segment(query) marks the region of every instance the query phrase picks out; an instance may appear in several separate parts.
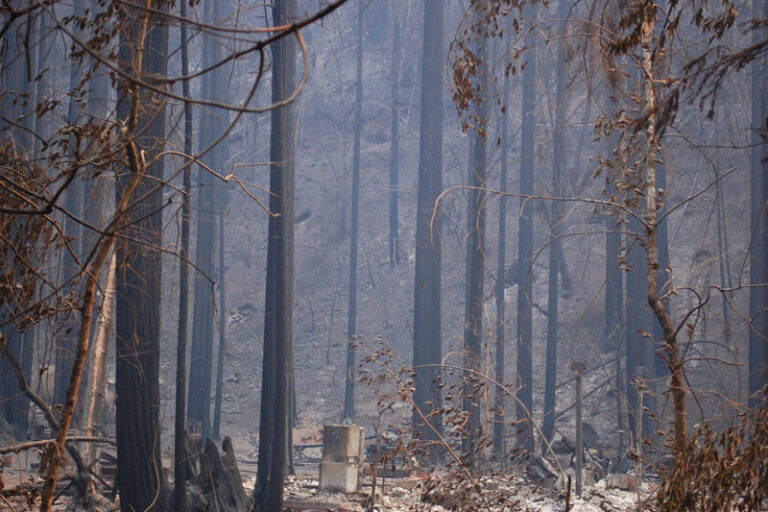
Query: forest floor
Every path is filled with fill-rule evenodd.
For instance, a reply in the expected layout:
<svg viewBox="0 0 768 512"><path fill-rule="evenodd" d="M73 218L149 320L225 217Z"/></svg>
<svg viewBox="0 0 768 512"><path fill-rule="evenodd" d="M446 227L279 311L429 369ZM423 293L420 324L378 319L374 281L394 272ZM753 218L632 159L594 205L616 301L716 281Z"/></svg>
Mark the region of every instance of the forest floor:
<svg viewBox="0 0 768 512"><path fill-rule="evenodd" d="M566 497L561 483L535 483L525 477L525 466L517 465L479 481L480 490L458 483L465 479L444 469L429 473L424 470L408 470L399 466L393 471L382 471L377 477L376 510L397 512L406 511L493 510L504 511L557 512L566 510ZM300 429L293 431L297 442L311 447L298 452L295 461L295 474L288 477L285 489L285 509L296 511L338 511L361 512L366 511L370 502L372 482L371 463L364 464L360 492L349 494L321 491L319 487L319 470L321 455L321 430ZM569 510L576 512L620 512L636 510L652 498L655 485L651 478L644 480L636 491L634 476L625 474L609 474L598 480L585 470L584 478L588 485L584 485L581 497L576 497L573 488ZM252 490L256 479L256 467L250 458L238 456L244 485L248 491ZM499 501L504 500L504 504L488 506ZM567 473L574 476L571 468Z"/></svg>
<svg viewBox="0 0 768 512"><path fill-rule="evenodd" d="M381 472L377 478L375 511L405 511L494 510L502 511L549 512L566 511L566 497L561 484L536 484L524 477L524 466L514 466L478 482L478 488L459 483L464 479L445 470L428 473L423 470L406 470L400 467L395 474ZM360 492L348 494L327 492L319 490L320 449L314 447L303 451L295 460L295 474L287 478L285 489L285 510L300 511L322 511L363 512L369 509L372 482L370 464L364 467ZM610 474L595 482L587 475L581 498L571 495L569 511L578 512L620 512L636 510L651 499L655 483L643 481L638 492L634 490L634 478L630 475ZM32 471L36 457L23 455L4 457L0 483L0 511L17 511L38 510L39 494L35 491L42 483L42 479ZM242 438L234 443L244 486L250 495L257 477L254 453L248 453L248 441ZM73 511L71 502L65 491L55 504L54 511ZM115 510L118 504L104 499L104 510ZM164 458L164 466L170 466L170 460Z"/></svg>
<svg viewBox="0 0 768 512"><path fill-rule="evenodd" d="M484 498L475 491L459 496L446 495L441 504L425 498L424 490L426 481L424 476L379 479L377 486L377 497L375 510L396 512L415 511L426 511L439 512L459 509L451 504L459 500L464 504L461 510L491 510L506 511L557 512L566 510L566 497L555 489L534 485L524 479L511 475L503 481L495 481L495 485L505 488L510 503L486 507ZM295 511L324 510L363 512L370 501L371 489L371 477L364 478L360 492L353 494L330 493L319 490L316 470L314 475L291 476L286 484L285 507ZM644 482L639 493L611 487L608 480L602 480L594 485L584 487L581 497L572 496L569 510L576 512L624 512L638 509L637 505L651 496L652 486ZM439 479L441 475L433 473L432 478ZM253 481L247 481L246 486L253 485Z"/></svg>

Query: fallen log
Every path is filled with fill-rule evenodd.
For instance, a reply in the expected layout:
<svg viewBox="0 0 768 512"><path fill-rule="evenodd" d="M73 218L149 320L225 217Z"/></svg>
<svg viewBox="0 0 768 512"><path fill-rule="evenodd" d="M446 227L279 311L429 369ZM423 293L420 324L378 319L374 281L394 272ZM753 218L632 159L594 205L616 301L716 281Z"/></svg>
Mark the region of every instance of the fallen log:
<svg viewBox="0 0 768 512"><path fill-rule="evenodd" d="M25 442L5 447L0 447L0 455L10 453L16 453L38 447L46 446L57 441L54 439L45 439ZM75 443L79 442L88 443L98 443L116 445L116 440L112 438L85 436L69 436L67 439L67 443Z"/></svg>

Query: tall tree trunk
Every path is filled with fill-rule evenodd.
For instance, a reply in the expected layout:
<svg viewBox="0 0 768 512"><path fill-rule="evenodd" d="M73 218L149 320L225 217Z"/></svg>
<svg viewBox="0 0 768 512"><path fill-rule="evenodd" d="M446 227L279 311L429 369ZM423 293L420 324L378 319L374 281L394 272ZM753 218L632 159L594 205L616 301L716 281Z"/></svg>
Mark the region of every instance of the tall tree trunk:
<svg viewBox="0 0 768 512"><path fill-rule="evenodd" d="M468 195L467 269L465 288L464 337L465 368L471 371L465 376L463 404L464 411L468 411L471 415L464 441L464 451L474 464L478 464L482 458L482 433L480 403L486 390L485 383L478 383L478 375L481 369L482 339L482 316L484 304L483 286L484 282L487 181L487 161L486 132L488 124L490 74L488 40L482 37L478 42L477 52L480 62L480 75L482 94L474 110L477 125L473 135L473 155Z"/></svg>
<svg viewBox="0 0 768 512"><path fill-rule="evenodd" d="M34 338L32 328L27 328L21 335L21 348L20 352L21 356L20 360L22 371L27 381L31 381L32 373L34 346ZM14 431L16 439L26 439L29 427L29 402L22 394L17 394L15 401L15 427Z"/></svg>
<svg viewBox="0 0 768 512"><path fill-rule="evenodd" d="M653 319L647 305L647 288L646 277L648 273L648 263L641 244L642 224L631 215L628 220L627 249L627 261L631 271L627 274L626 283L627 288L626 297L626 329L625 333L626 355L625 385L627 398L627 409L629 430L635 437L639 431L636 422L638 416L639 398L637 386L638 379L647 379L649 363L648 356L650 352L647 346L652 345L652 338L649 332L653 324ZM648 433L652 427L646 415L643 415L642 431Z"/></svg>
<svg viewBox="0 0 768 512"><path fill-rule="evenodd" d="M548 287L547 331L545 385L543 435L549 442L552 438L555 420L555 398L557 374L558 319L559 294L558 269L565 264L560 261L560 251L559 231L562 213L561 202L555 201L551 203ZM566 77L565 57L567 40L567 26L564 22L555 68L556 84L554 140L553 145L553 159L552 192L555 197L562 197L561 181L567 148L567 136L566 132L567 114L566 110L567 104L565 81ZM559 0L558 17L562 20L567 19L569 6L565 0Z"/></svg>
<svg viewBox="0 0 768 512"><path fill-rule="evenodd" d="M626 276L626 313L627 325L625 342L626 360L625 383L627 399L628 427L633 437L632 446L638 442L637 436L641 433L647 435L655 430L649 415L640 410L645 404L645 398L641 403L640 392L644 393L648 379L654 375L653 348L655 344L653 338L654 323L653 312L648 306L648 283L651 273L657 276L656 269L651 270L648 249L648 231L639 219L630 215L627 222L627 238L625 242L627 249L627 260L631 271ZM641 63L639 69L635 69L633 76L634 81L644 92L641 98L641 106L646 109L649 95L646 85L645 64ZM641 174L647 164L647 154L643 156L642 151L655 152L655 148L650 147L657 142L648 137L641 143L638 157L642 162ZM647 175L644 174L630 177L648 186ZM642 418L642 425L637 425L637 418ZM637 201L642 201L644 197L636 197ZM648 43L653 31L651 27ZM621 169L631 174L631 170Z"/></svg>
<svg viewBox="0 0 768 512"><path fill-rule="evenodd" d="M65 450L69 451L79 470L74 480L78 493L78 497L86 501L79 504L89 510L92 506L93 488L90 484L85 465L78 451L67 445L68 433L74 419L91 336L96 293L99 277L114 243L115 235L111 234L97 247L92 261L83 269L86 276L82 290L82 301L78 309L81 318L77 338L77 342L71 372L66 391L65 401L55 431L55 444L50 446L44 456L47 461L45 481L41 495L40 512L48 512L53 504L55 489ZM132 179L126 182L114 217L115 221L123 218L131 194L136 190L140 180Z"/></svg>
<svg viewBox="0 0 768 512"><path fill-rule="evenodd" d="M719 183L716 189L716 213L718 248L718 259L720 278L720 286L723 288L732 288L732 283L729 259L727 222L725 205L724 190L723 184ZM729 297L724 292L721 296L723 331L724 342L730 347L732 343L732 335L729 317ZM715 150L715 179L720 183L721 149ZM715 121L715 132L721 134L719 117ZM739 396L741 389L741 381L739 377Z"/></svg>
<svg viewBox="0 0 768 512"><path fill-rule="evenodd" d="M608 213L605 218L606 238L604 328L605 351L612 351L616 354L615 361L616 414L618 431L624 431L626 414L625 395L629 398L633 397L627 389L622 367L623 344L629 343L625 336L629 331L625 329L624 321L627 310L626 297L624 292L625 274L620 264L625 215L620 211ZM605 65L606 86L602 94L604 109L609 119L614 119L618 109L616 100L625 86L624 77L616 54L609 48L601 47L601 56ZM610 30L616 33L624 0L615 0L606 5L602 14L602 22ZM617 130L613 130L606 136L608 153L604 158L613 163L613 170L617 173L621 171L623 158L617 146L619 142ZM608 181L606 194L618 202L621 201L616 186L617 177ZM623 453L624 440L622 435L618 436L617 453ZM627 355L627 368L630 360Z"/></svg>
<svg viewBox="0 0 768 512"><path fill-rule="evenodd" d="M227 312L226 308L225 261L225 220L228 215L229 198L229 183L224 182L217 187L216 197L218 213L218 269L217 274L219 293L218 349L217 358L213 423L213 439L220 440L220 432L223 385L224 363L226 355L226 322ZM226 166L230 165L229 146L227 139L223 139L216 147L216 155L218 159L222 174L227 174ZM222 12L222 5L226 7L227 12L231 12L231 3L226 0L218 0L214 14L214 21L220 24L225 18ZM229 104L232 102L230 89L218 87L216 93L217 99L223 103ZM227 129L230 122L228 111L220 111L218 120L221 130ZM227 79L227 73L234 73L234 67L224 67L216 76L216 84ZM234 47L227 50L234 51Z"/></svg>
<svg viewBox="0 0 768 512"><path fill-rule="evenodd" d="M199 167L199 196L197 234L195 263L199 271L195 281L187 418L191 428L200 429L204 444L210 433L211 413L210 409L213 349L214 299L216 229L216 189L214 177L206 168ZM200 150L204 151L219 138L226 128L228 113L220 109L205 109L201 115L200 124ZM222 65L202 77L202 97L211 100L222 100L222 93L226 89L220 86L227 81ZM203 33L203 67L209 67L221 60L221 46L212 35ZM225 159L223 143L219 142L203 157L203 161L213 169L220 170ZM221 0L214 0L205 4L205 19L210 23L217 23L221 17Z"/></svg>
<svg viewBox="0 0 768 512"><path fill-rule="evenodd" d="M4 91L17 90L15 80L23 76L18 69L22 59L17 59L18 49L17 33L15 25L11 25L4 37L5 51L0 53L0 83ZM17 392L17 380L12 367L4 358L0 358L0 412L5 420L10 424L13 413L11 405L11 399ZM2 102L3 114L0 118L0 134L4 141L13 137L13 121L17 116L12 94L5 93L0 100ZM0 333L18 361L19 357L17 338L18 333L12 325L7 324L0 327ZM2 261L3 268L12 264L8 261Z"/></svg>
<svg viewBox="0 0 768 512"><path fill-rule="evenodd" d="M96 335L94 339L93 350L93 360L91 364L89 380L89 396L87 416L86 436L98 436L101 426L105 394L106 374L106 366L108 354L109 341L113 331L113 317L115 310L115 290L116 258L114 253L111 258L107 274L107 281L101 308L97 321ZM94 454L96 446L94 443L86 443L83 457L88 464L94 460Z"/></svg>
<svg viewBox="0 0 768 512"><path fill-rule="evenodd" d="M224 237L224 223L225 213L227 206L225 197L226 191L221 189L219 193L221 197L219 204L220 213L219 218L218 238L219 242L218 267L219 305L219 320L218 324L219 332L216 378L213 423L212 436L215 441L220 439L220 432L223 386L224 360L226 356L226 301L225 290Z"/></svg>
<svg viewBox="0 0 768 512"><path fill-rule="evenodd" d="M4 88L3 117L17 124L5 126L0 123L0 127L8 131L4 134L0 133L4 144L10 149L8 142L12 141L17 149L30 148L35 141L29 135L33 127L33 84L30 80L37 67L33 59L27 59L25 43L26 29L22 27L22 22L11 26L5 36L5 53L2 71ZM10 366L0 362L3 375L3 389L0 393L0 401L4 415L9 424L13 426L11 433L18 439L24 439L28 429L29 401L19 390L19 386ZM21 366L22 372L28 383L31 375L33 339L31 328L22 329L17 320L2 326L2 331L6 338L14 355ZM19 314L19 304L4 304L5 314L11 316ZM62 344L72 343L69 339L62 339ZM14 268L16 264L10 264L7 268ZM12 226L11 230L18 229Z"/></svg>
<svg viewBox="0 0 768 512"><path fill-rule="evenodd" d="M254 512L273 512L282 510L283 488L287 455L285 451L289 417L289 387L293 366L293 246L295 153L295 103L271 111L270 184L270 210L265 301L264 340L257 480L254 489ZM290 36L273 43L272 101L277 102L290 97L296 85L296 40ZM273 25L278 26L290 23L296 15L296 0L276 0L273 9Z"/></svg>
<svg viewBox="0 0 768 512"><path fill-rule="evenodd" d="M652 327L652 343L646 343L647 352L646 359L648 363L649 391L643 400L643 405L649 412L643 431L650 433L661 429L661 401L656 398L664 392L665 377L667 373L667 356L665 335L660 323L653 320ZM658 266L656 274L658 294L662 295L667 283L668 269L670 265L669 255L667 222L664 218L657 226ZM660 156L656 161L655 170L657 190L666 190L666 166ZM666 210L663 204L657 213L657 217L662 217ZM651 441L655 446L660 439L656 436L649 436ZM658 147L662 147L663 141L659 140Z"/></svg>
<svg viewBox="0 0 768 512"><path fill-rule="evenodd" d="M752 105L751 110L752 137L751 164L751 238L750 279L750 313L751 325L749 331L749 384L750 404L752 408L765 407L766 397L762 395L762 389L768 382L768 343L766 339L768 332L768 315L764 312L768 299L768 292L765 285L768 281L768 266L765 262L765 254L768 247L765 207L768 202L768 178L765 173L768 167L768 81L765 69L766 58L754 60L752 65L751 90ZM752 0L753 19L761 19L768 15L764 2ZM768 30L764 27L753 29L753 42L764 40Z"/></svg>
<svg viewBox="0 0 768 512"><path fill-rule="evenodd" d="M658 292L662 294L667 283L668 269L670 265L668 241L668 224L665 219L658 223L657 230L659 266L657 271L658 287ZM649 345L648 361L652 361L653 375L654 380L661 379L666 375L666 359L664 351L664 335L663 330L658 322L653 322L653 337L654 343ZM666 166L661 158L657 158L656 169L656 178L657 190L667 190L667 185L666 177L667 173ZM663 204L657 213L658 217L664 216L666 209ZM656 410L649 404L649 409ZM659 146L664 142L659 141Z"/></svg>
<svg viewBox="0 0 768 512"><path fill-rule="evenodd" d="M666 306L660 298L658 279L660 256L659 257L658 194L656 179L656 165L658 138L655 130L656 118L656 106L654 86L652 42L656 13L655 7L643 21L641 28L642 62L645 87L645 115L647 120L646 135L647 150L644 160L645 167L646 203L646 238L645 243L648 257L647 280L647 301L663 330L670 380L669 385L673 400L674 418L674 439L673 452L678 460L684 451L687 443L687 423L683 366L674 326Z"/></svg>
<svg viewBox="0 0 768 512"><path fill-rule="evenodd" d="M444 60L443 37L444 7L442 0L425 0L423 15L423 42L421 64L420 128L415 253L413 341L414 393L413 429L420 438L428 442L436 440L442 431L441 417L431 412L442 407L440 384L442 354L441 337L441 240L440 233L441 211L436 201L442 189L443 93L443 80ZM434 465L440 462L442 456L434 443L428 443L430 463Z"/></svg>
<svg viewBox="0 0 768 512"><path fill-rule="evenodd" d="M96 169L89 167L87 171L88 175L83 185L82 203L82 213L86 223L91 226L105 226L114 208L113 198L111 192L114 186L112 178L104 173L98 173ZM89 66L89 75L87 87L87 112L95 126L104 125L109 121L110 115L109 103L110 99L110 91L109 78L106 70L100 66L101 62L95 62ZM93 363L89 361L86 367L86 373L83 377L80 394L82 398L78 403L77 417L82 418L86 424L90 423L87 410L91 401L87 391L94 388L89 384L93 374L89 365ZM101 233L88 228L82 227L82 254L88 254L100 241ZM104 15L104 10L98 0L92 0L89 11L89 19L93 21ZM91 339L94 344L98 333L98 326L95 322L91 335ZM85 449L93 449L93 444L89 442ZM106 299L106 294L102 299L102 310ZM99 208L94 208L93 205L103 205ZM114 315L114 303L111 308Z"/></svg>
<svg viewBox="0 0 768 512"><path fill-rule="evenodd" d="M662 427L653 417L660 417L659 404L656 398L663 390L659 388L664 382L664 377L667 372L666 364L667 360L665 347L666 343L663 329L659 322L652 322L652 343L647 344L648 351L647 360L649 364L648 375L651 380L648 394L644 399L643 404L650 412L648 430L643 430L647 432L654 432ZM658 294L662 296L667 283L668 269L670 265L668 242L668 223L663 219L666 209L663 201L660 197L656 217L661 218L656 227L658 262L658 267L656 271ZM661 149L664 143L663 138L658 138L654 150L658 149L654 166L656 186L657 190L667 190L666 176L667 172ZM652 441L658 440L653 437ZM651 34L651 39L655 36Z"/></svg>
<svg viewBox="0 0 768 512"><path fill-rule="evenodd" d="M506 236L507 198L503 194L499 199L498 244L497 271L495 287L496 319L495 329L496 337L495 368L495 378L497 385L494 400L494 410L493 453L496 460L503 465L506 450L504 439L504 428L505 416L504 411L505 393L497 386L504 383L505 351L506 304L505 299L506 273ZM499 188L502 193L507 192L508 158L509 144L508 113L510 93L510 74L504 73L502 100L504 107L499 117L501 128L500 183ZM503 60L508 63L508 57Z"/></svg>
<svg viewBox="0 0 768 512"><path fill-rule="evenodd" d="M38 16L36 52L33 52L33 76L38 77L34 86L34 95L31 105L36 105L48 101L51 97L51 86L52 77L50 72L46 73L45 70L49 69L49 59L55 36L52 29L53 21L47 11L41 11ZM34 353L42 334L50 324L50 319L42 319L28 328L25 333L26 337L21 354L21 361L22 371L28 382L31 378ZM45 116L34 115L31 120L31 131L41 140L47 140L50 136L50 120ZM29 403L28 397L20 396L22 409L18 418L24 423L23 430L21 424L17 428L17 434L27 431L29 415L28 413ZM37 156L42 153L39 144L34 144L33 154ZM3 369L0 363L0 382L3 378ZM41 268L44 264L44 256L40 256ZM0 397L2 397L2 383L0 383ZM0 120L0 130L3 124Z"/></svg>
<svg viewBox="0 0 768 512"><path fill-rule="evenodd" d="M181 238L179 274L179 308L177 332L174 444L174 512L184 512L186 508L187 457L186 444L187 431L186 426L186 375L188 332L189 286L189 268L185 261L189 255L190 232L191 174L191 165L187 165L183 171L183 189L181 219ZM185 100L184 107L184 137L183 148L186 155L192 155L192 104ZM186 77L189 73L189 56L186 24L182 21L180 28L180 42L182 75ZM185 98L190 98L190 90L189 79L182 80L182 93ZM186 1L182 0L179 5L182 20L187 17Z"/></svg>
<svg viewBox="0 0 768 512"><path fill-rule="evenodd" d="M140 200L131 208L125 223L125 237L120 238L116 247L118 270L116 286L116 340L117 350L116 373L116 426L118 450L117 482L120 493L120 503L122 512L156 510L161 508L160 494L163 484L160 453L159 403L160 308L161 292L160 269L161 217L163 165L162 159L146 166L161 149L165 134L165 101L130 80L123 80L118 100L117 117L126 123L126 139L129 168L118 177L118 194L130 181L141 180L132 197ZM131 19L121 19L119 58L120 67L130 76L136 73L143 80L166 75L168 32L161 14L152 14L153 9L165 10L166 4L149 0L142 6L128 9Z"/></svg>
<svg viewBox="0 0 768 512"><path fill-rule="evenodd" d="M64 256L64 276L66 289L75 296L70 298L72 304L78 304L81 300L77 296L80 268L78 260L81 253L80 248L82 242L80 224L78 220L81 216L83 197L83 179L75 178L68 187L66 194L66 208L69 214L65 219L65 233L70 240L69 247ZM77 341L76 337L78 320L74 311L65 311L63 335L56 339L54 398L54 404L63 405L66 398L66 391L73 364ZM70 66L69 87L71 91L79 91L82 77L81 64L70 56ZM67 124L73 126L78 122L79 110L75 93L69 97L68 105ZM74 0L72 17L82 17L85 11L84 0ZM76 138L71 136L69 149L73 157L78 150ZM82 38L84 32L78 29L75 33L76 37Z"/></svg>
<svg viewBox="0 0 768 512"><path fill-rule="evenodd" d="M392 15L393 22L392 77L391 137L389 176L389 257L390 267L400 264L399 239L398 199L399 175L399 133L400 111L399 107L400 99L400 82L401 50L402 42L400 17L396 11ZM394 3L392 9L396 9Z"/></svg>
<svg viewBox="0 0 768 512"><path fill-rule="evenodd" d="M61 416L56 426L55 444L48 448L46 475L40 506L41 512L51 509L64 452L66 448L79 467L75 482L80 496L87 501L80 506L91 509L93 490L79 451L67 445L68 433L73 421L78 401L92 333L93 314L99 277L116 239L115 229L125 228L117 252L118 261L130 258L117 289L126 300L121 311L118 303L117 332L124 346L118 345L117 376L118 408L117 424L118 456L118 485L121 491L121 505L132 511L143 502L150 511L153 502L143 499L158 497L161 487L158 471L147 472L160 462L158 411L160 261L158 249L161 242L159 206L162 200L162 163L148 167L164 134L164 108L162 102L148 102L152 108L142 104L140 81L148 79L143 73L145 69L154 77L164 76L167 56L167 32L163 27L150 29L152 15L145 9L133 8L137 15L133 23L124 23L120 32L119 65L127 76L137 72L138 79L125 79L117 113L124 121L123 141L129 168L120 170L115 211L105 235L93 249L93 256L82 270L83 282L78 310L80 321L73 361ZM70 124L77 119L70 109ZM154 479L150 485L142 485L150 478ZM55 422L51 413L48 422ZM74 146L74 156L79 156Z"/></svg>
<svg viewBox="0 0 768 512"><path fill-rule="evenodd" d="M355 376L355 354L356 332L357 298L357 268L359 225L359 193L361 137L362 125L362 105L363 85L362 81L363 65L364 6L363 0L358 0L357 48L356 59L357 65L355 95L355 117L353 151L351 224L350 243L347 342L347 353L344 406L343 411L343 421L350 423L354 421L355 415L354 384Z"/></svg>
<svg viewBox="0 0 768 512"><path fill-rule="evenodd" d="M616 423L619 431L625 431L626 410L625 396L629 396L622 368L624 368L622 356L625 350L621 342L626 342L625 315L626 308L624 288L625 282L623 269L619 265L623 235L621 231L623 226L614 215L606 215L606 221L605 300L605 330L604 335L608 349L615 353L615 368ZM620 434L617 438L617 453L623 453L624 437ZM616 148L615 143L609 141L608 148ZM610 188L616 189L611 181Z"/></svg>
<svg viewBox="0 0 768 512"><path fill-rule="evenodd" d="M532 205L524 200L519 219L518 258L517 343L517 385L520 390L518 403L516 409L518 424L517 441L520 448L526 452L533 449L533 432L530 415L532 411L533 398L532 391L532 295L533 213ZM526 66L523 73L521 148L520 194L531 195L533 190L535 117L535 106L536 52L531 29L525 37L526 54ZM525 19L532 23L535 16L535 7L527 6L525 14Z"/></svg>

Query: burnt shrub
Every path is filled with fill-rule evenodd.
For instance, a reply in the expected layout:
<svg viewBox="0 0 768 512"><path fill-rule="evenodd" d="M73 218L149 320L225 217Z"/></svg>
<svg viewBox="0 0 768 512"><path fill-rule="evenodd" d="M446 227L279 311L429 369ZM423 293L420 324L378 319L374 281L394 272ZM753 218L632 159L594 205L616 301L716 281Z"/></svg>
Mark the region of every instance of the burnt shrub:
<svg viewBox="0 0 768 512"><path fill-rule="evenodd" d="M661 512L694 511L700 512L745 511L768 510L768 420L768 410L763 409L741 415L738 421L721 431L715 431L709 423L699 427L670 472L659 487L656 497L657 504Z"/></svg>

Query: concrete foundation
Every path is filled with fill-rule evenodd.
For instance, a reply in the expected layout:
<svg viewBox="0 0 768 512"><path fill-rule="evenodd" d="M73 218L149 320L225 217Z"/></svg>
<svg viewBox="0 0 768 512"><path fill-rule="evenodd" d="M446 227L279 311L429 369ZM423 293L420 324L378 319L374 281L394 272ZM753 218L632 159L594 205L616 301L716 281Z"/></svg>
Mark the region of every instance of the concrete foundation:
<svg viewBox="0 0 768 512"><path fill-rule="evenodd" d="M320 489L335 492L353 493L359 489L364 450L364 439L363 428L358 425L324 425L322 462L320 468Z"/></svg>
<svg viewBox="0 0 768 512"><path fill-rule="evenodd" d="M320 469L320 489L332 492L338 492L351 493L356 492L359 488L359 466L355 463L345 463L322 461Z"/></svg>

